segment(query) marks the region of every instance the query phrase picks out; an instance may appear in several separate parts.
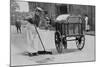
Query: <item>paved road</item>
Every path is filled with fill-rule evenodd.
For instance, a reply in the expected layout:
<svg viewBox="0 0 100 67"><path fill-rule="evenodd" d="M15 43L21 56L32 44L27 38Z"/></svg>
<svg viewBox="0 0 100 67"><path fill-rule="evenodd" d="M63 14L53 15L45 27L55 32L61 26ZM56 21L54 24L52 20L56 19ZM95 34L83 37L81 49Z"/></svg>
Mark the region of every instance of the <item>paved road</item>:
<svg viewBox="0 0 100 67"><path fill-rule="evenodd" d="M95 60L95 47L94 49L95 45L95 36L85 35L85 40L86 38L85 45L85 46L83 50L81 51L77 50L75 43L76 42L68 42L68 49L64 50L62 54L58 54L55 48L54 39L54 31L50 31L42 30L44 31L39 31L40 34L46 49L49 50L51 50L53 53L53 55L42 55L31 57L29 57L22 54L27 50L27 46L28 46L27 44L25 31L26 30L22 29L22 34L17 34L16 30L14 26L11 26L11 64L12 66L19 65L27 65L42 64L57 63L73 62L86 61L91 61ZM43 49L41 48L43 47L39 46L40 49Z"/></svg>

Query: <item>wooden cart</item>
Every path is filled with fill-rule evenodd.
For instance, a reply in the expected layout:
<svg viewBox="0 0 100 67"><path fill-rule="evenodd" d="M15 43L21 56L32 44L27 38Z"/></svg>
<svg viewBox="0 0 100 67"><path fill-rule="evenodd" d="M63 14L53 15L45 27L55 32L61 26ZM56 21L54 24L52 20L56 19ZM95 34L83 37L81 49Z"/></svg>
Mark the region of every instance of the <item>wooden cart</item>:
<svg viewBox="0 0 100 67"><path fill-rule="evenodd" d="M58 52L58 53L62 53L63 49L66 49L67 47L67 41L75 41L76 43L77 48L80 50L82 50L84 46L85 42L84 29L84 25L85 27L84 22L81 16L70 15L68 14L62 14L64 15L60 15L56 18L55 25L56 32L55 33L55 45ZM72 38L70 37L74 37L73 39L69 39L67 38Z"/></svg>

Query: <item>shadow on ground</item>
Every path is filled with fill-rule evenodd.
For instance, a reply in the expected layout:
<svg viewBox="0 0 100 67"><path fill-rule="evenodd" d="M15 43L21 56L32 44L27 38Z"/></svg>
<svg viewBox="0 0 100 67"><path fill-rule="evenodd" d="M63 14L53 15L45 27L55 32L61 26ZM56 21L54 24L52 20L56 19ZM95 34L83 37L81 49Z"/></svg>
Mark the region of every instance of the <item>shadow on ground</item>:
<svg viewBox="0 0 100 67"><path fill-rule="evenodd" d="M69 53L78 52L80 50L76 49L64 49L61 54L65 54ZM53 55L56 55L61 53L58 53L56 49L52 49L51 52L52 50Z"/></svg>
<svg viewBox="0 0 100 67"><path fill-rule="evenodd" d="M58 53L56 49L51 49L51 50L48 50L52 52L52 55L58 55L58 54L67 54L68 53L78 52L79 50L78 49L64 49L62 53ZM23 56L28 56L27 52L19 53L20 55L23 55ZM49 55L49 54L40 54L40 55ZM51 54L50 55L51 55Z"/></svg>

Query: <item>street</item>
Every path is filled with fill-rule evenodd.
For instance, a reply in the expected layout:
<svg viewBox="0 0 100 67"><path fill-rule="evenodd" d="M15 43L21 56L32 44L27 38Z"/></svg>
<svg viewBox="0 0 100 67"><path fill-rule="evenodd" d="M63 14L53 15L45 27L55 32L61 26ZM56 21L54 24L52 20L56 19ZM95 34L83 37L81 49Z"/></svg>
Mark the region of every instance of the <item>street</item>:
<svg viewBox="0 0 100 67"><path fill-rule="evenodd" d="M27 48L28 44L27 46L26 36L25 29L22 28L22 32L20 35L20 33L18 34L16 30L15 26L11 26L11 37L10 35L11 39L11 66L22 65L32 65L43 64L58 63L63 63L74 62L89 61L94 61L95 59L95 36L87 35L85 35L85 45L82 51L80 51L78 50L74 41L68 42L68 49L63 50L63 53L59 54L59 52L58 54L55 47L54 38L54 31L46 30L39 31L41 37L45 47L47 51L49 50L53 52L53 54L51 55L47 55L49 54L45 55L34 56L32 57L26 56L22 53L26 52ZM39 49L42 50L43 50L42 46L40 44Z"/></svg>

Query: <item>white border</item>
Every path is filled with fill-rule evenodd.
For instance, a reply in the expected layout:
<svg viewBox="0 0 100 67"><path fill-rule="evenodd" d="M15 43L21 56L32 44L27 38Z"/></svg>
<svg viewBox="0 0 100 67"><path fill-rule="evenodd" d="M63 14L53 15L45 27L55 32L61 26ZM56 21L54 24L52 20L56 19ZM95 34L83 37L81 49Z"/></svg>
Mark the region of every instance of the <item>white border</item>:
<svg viewBox="0 0 100 67"><path fill-rule="evenodd" d="M10 8L10 1L8 0L0 0L0 67L9 67L10 59L10 55L9 55L10 53L10 49L9 51L10 47L10 14L9 10L10 12L9 6ZM99 67L100 65L99 61L100 63L100 43L99 45L100 41L100 35L99 28L100 30L99 26L100 28L100 24L99 20L100 22L99 18L100 20L99 16L100 12L100 6L99 8L100 4L99 0L96 0L98 2L95 2L95 0L39 0L35 0L34 1L47 2L51 2L62 3L75 4L90 5L96 5L96 10L97 8L96 13L96 39L97 49L96 47L97 55L97 62L92 62L92 63L90 62L86 63L88 62L84 63L80 63L66 64L60 64L46 65L41 65L41 67L52 67L50 66L55 67L55 66L58 67L56 66L61 67L81 67L79 66L84 67L88 66L93 67ZM25 0L26 1L32 1L34 0ZM34 67L32 66L26 66L29 67ZM39 67L38 65L37 67Z"/></svg>
<svg viewBox="0 0 100 67"><path fill-rule="evenodd" d="M31 1L44 2L57 3L64 3L67 4L65 3L71 4L75 4L88 5L95 5L95 0L22 0L25 1Z"/></svg>

